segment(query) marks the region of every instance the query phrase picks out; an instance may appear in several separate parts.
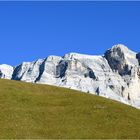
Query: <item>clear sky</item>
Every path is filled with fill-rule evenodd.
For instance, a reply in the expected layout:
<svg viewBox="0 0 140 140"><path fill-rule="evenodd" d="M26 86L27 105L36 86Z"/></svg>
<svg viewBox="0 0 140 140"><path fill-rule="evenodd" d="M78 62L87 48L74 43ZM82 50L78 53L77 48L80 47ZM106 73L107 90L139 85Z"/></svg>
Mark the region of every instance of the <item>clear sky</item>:
<svg viewBox="0 0 140 140"><path fill-rule="evenodd" d="M140 51L140 2L66 2L61 2L0 2L0 64L4 63L12 65L16 65L24 61L32 61L37 59L46 57L49 55L59 55L63 56L65 53L74 52L82 53L87 54L103 54L105 50L111 47L112 45L120 43L127 45L131 49L135 51Z"/></svg>

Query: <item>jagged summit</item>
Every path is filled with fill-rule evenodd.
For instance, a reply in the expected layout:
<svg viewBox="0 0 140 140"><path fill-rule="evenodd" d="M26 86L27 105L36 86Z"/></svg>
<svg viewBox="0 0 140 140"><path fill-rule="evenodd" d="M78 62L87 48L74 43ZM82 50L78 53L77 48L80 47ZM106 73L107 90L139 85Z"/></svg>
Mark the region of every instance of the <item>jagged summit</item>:
<svg viewBox="0 0 140 140"><path fill-rule="evenodd" d="M140 108L140 53L136 53L130 50L124 45L118 44L119 45L114 45L111 49L107 50L103 56L89 55L74 53L65 54L63 57L57 56L50 56L46 58L37 60L32 62L25 62L13 68L13 67L6 65L0 65L0 77L3 78L23 81L36 83L40 83L52 85L69 88L79 90L81 91L99 95L104 97L109 98Z"/></svg>
<svg viewBox="0 0 140 140"><path fill-rule="evenodd" d="M138 66L138 61L136 57L136 53L130 50L125 46L121 44L117 44L119 45L115 45L110 49L105 52L105 57L108 61L109 64L112 69L118 71L120 75L123 75L130 74L132 67L137 66Z"/></svg>
<svg viewBox="0 0 140 140"><path fill-rule="evenodd" d="M128 51L129 50L128 47L123 44L118 44L116 45L115 45L111 48L114 49L118 49L118 48L124 51Z"/></svg>
<svg viewBox="0 0 140 140"><path fill-rule="evenodd" d="M114 45L111 49L106 50L109 51L110 51L118 53L124 53L125 55L123 56L125 56L129 55L127 54L132 55L132 58L134 56L135 57L136 56L136 52L135 52L131 50L126 46L122 44L116 44L118 45Z"/></svg>

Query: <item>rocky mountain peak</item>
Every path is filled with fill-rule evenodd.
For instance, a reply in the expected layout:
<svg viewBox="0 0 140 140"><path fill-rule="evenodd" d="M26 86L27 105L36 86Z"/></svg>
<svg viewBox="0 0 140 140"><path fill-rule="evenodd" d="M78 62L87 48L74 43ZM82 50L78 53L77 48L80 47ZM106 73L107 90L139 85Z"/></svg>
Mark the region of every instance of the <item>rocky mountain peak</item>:
<svg viewBox="0 0 140 140"><path fill-rule="evenodd" d="M110 49L105 52L105 58L107 59L110 66L113 70L118 71L119 74L122 75L129 75L131 74L131 70L134 66L138 66L138 61L136 57L136 53L128 49L125 45L119 44L117 45L115 45Z"/></svg>
<svg viewBox="0 0 140 140"><path fill-rule="evenodd" d="M114 45L111 49L115 51L119 50L118 51L120 50L120 51L128 53L126 52L130 51L127 46L126 46L123 44L116 44L118 45Z"/></svg>

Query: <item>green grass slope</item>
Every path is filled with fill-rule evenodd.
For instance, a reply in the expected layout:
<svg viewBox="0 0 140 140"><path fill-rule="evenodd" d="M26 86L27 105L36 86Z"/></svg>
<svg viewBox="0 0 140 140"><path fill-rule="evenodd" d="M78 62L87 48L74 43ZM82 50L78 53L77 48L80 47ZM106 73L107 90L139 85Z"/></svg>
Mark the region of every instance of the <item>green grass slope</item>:
<svg viewBox="0 0 140 140"><path fill-rule="evenodd" d="M31 84L27 83L7 80L0 80L0 138L13 138L11 139L18 138L16 139L25 138L53 138L61 138L65 139L72 138L70 139L78 138L80 139L85 138L89 139L90 138L140 138L140 110L134 108L117 102L100 97L88 94L82 93L72 90L50 86L44 85Z"/></svg>

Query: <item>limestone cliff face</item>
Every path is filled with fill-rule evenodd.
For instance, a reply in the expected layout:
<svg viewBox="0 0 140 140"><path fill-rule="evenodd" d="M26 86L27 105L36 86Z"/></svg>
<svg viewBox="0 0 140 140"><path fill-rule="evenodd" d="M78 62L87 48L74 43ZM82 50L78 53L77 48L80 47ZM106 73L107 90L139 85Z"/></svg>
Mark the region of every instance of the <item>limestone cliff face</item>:
<svg viewBox="0 0 140 140"><path fill-rule="evenodd" d="M5 65L1 65L0 68L1 78L5 78L10 79L36 83L40 83L53 85L63 87L74 89L81 91L99 95L104 97L109 98L131 105L135 107L140 108L140 53L136 54L136 53L130 50L126 46L119 44L112 47L111 49L107 50L103 56L96 56L86 55L74 53L67 54L63 57L54 56L50 56L45 59L40 59L36 61L32 62L25 62L18 66L14 68L10 66Z"/></svg>
<svg viewBox="0 0 140 140"><path fill-rule="evenodd" d="M116 45L114 46L113 47L113 48L108 50L107 52L106 50L105 56L108 61L108 62L110 66L113 70L118 71L119 74L123 76L124 75L131 75L131 70L136 66L138 66L138 60L136 58L136 53L130 50L126 47L123 45Z"/></svg>
<svg viewBox="0 0 140 140"><path fill-rule="evenodd" d="M13 71L14 71L13 67L5 64L1 65L0 66L0 78L9 79L13 78L12 77Z"/></svg>

